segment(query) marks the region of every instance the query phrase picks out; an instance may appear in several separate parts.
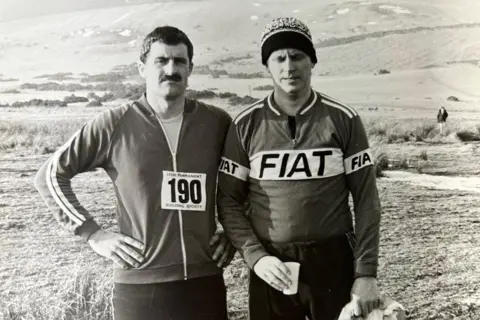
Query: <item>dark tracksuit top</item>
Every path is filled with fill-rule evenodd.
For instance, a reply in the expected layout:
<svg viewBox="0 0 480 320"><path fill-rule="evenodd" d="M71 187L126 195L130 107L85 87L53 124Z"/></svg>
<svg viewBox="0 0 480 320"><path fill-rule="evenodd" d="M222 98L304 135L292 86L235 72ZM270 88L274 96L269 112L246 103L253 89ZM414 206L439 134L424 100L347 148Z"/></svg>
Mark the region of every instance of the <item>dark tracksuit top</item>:
<svg viewBox="0 0 480 320"><path fill-rule="evenodd" d="M244 257L250 268L262 257L268 254L261 242L286 243L300 241L314 241L349 233L354 229L348 199L351 192L354 202L356 244L354 244L355 276L376 276L378 260L379 230L381 207L376 185L375 169L366 134L360 118L354 109L332 98L312 90L309 100L296 116L296 131L292 139L287 117L275 103L272 94L243 111L236 117L229 130L220 167L218 196L219 218L233 244ZM244 214L247 202L249 206L248 214Z"/></svg>
<svg viewBox="0 0 480 320"><path fill-rule="evenodd" d="M103 168L113 181L117 204L116 211L120 232L145 243L144 261L139 268L123 269L117 266L114 271L114 281L122 283L158 283L219 274L223 272L211 258L212 254L209 242L216 230L215 214L217 173L224 141L231 119L224 110L187 98L175 155L171 151L165 133L152 108L148 105L145 96L129 105L111 109L98 115L88 122L42 166L35 178L35 185L48 206L62 225L85 239L100 228L88 211L80 204L71 188L71 179L78 174L96 168Z"/></svg>

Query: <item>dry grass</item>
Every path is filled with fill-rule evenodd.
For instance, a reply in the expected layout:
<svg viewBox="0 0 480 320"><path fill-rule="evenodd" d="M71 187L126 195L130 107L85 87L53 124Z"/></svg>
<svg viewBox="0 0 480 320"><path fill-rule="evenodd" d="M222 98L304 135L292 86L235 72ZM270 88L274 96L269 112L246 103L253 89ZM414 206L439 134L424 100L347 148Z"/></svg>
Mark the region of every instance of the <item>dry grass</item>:
<svg viewBox="0 0 480 320"><path fill-rule="evenodd" d="M458 124L446 128L443 134L441 134L439 129L434 121L427 121L419 119L420 120L406 122L406 121L387 120L385 121L369 120L365 121L365 127L369 137L380 141L386 143L420 142L422 141L439 143L452 142L447 138L451 133L463 130L462 125Z"/></svg>
<svg viewBox="0 0 480 320"><path fill-rule="evenodd" d="M32 185L33 174L50 153L67 140L85 121L77 116L66 119L38 122L0 121L1 153L5 155L2 161L2 170L5 174L0 177L0 241L4 250L0 251L0 261L5 261L0 270L0 318L7 320L87 320L100 319L111 320L111 264L92 252L88 245L60 230ZM480 313L478 300L480 279L477 270L479 252L474 252L472 248L478 248L478 198L464 192L433 190L385 179L379 179L379 191L384 209L381 234L380 283L381 290L399 301L407 307L410 319L420 320L441 319L477 319ZM379 177L383 176L383 170L404 169L417 171L448 170L453 176L462 173L476 174L480 170L474 165L477 153L475 145L468 146L450 138L458 130L476 130L476 128L450 125L448 134L440 135L434 122L385 120L374 121L366 117L365 125L370 137ZM115 228L115 203L111 183L102 172L93 172L74 178L73 185L81 201L104 228ZM231 320L247 319L247 286L248 272L239 255L225 270L224 275L228 290L228 307ZM408 139L392 139L396 136L408 136Z"/></svg>
<svg viewBox="0 0 480 320"><path fill-rule="evenodd" d="M478 196L466 192L438 190L418 186L385 178L378 181L379 191L383 206L379 277L380 290L406 305L411 320L450 319L469 320L478 318L480 314L478 301L480 297L478 263L480 240L478 236L478 212L480 205ZM20 158L11 154L2 159L6 174L0 176L0 227L1 259L0 278L0 318L7 320L20 319L35 320L87 320L100 319L111 320L111 264L97 255L82 241L60 229L32 186L33 168L38 168L47 156L39 156ZM81 175L74 179L72 185L80 200L104 228L115 229L114 196L110 180L101 171ZM247 297L246 287L248 272L238 255L231 265L226 268L224 275L228 290L228 309L232 320L246 319ZM391 151L383 146L377 150L382 154ZM448 145L447 149L461 150L459 145ZM428 149L429 158L438 157ZM404 152L410 156L414 153Z"/></svg>
<svg viewBox="0 0 480 320"><path fill-rule="evenodd" d="M365 127L370 140L375 142L375 144L388 144L410 142L445 143L451 143L456 141L476 141L480 139L480 126L464 126L458 124L447 126L443 134L440 133L439 129L434 122L425 120L409 121L384 120L382 121L372 120L367 117L365 121ZM28 123L16 121L0 121L0 150L29 148L36 154L47 154L52 152L62 144L77 130L82 126L84 120L67 119L69 120L50 121L46 121L35 123Z"/></svg>
<svg viewBox="0 0 480 320"><path fill-rule="evenodd" d="M111 301L113 284L110 268L93 268L86 265L75 265L69 276L59 281L53 280L49 289L43 290L29 290L25 287L22 295L0 302L0 318L6 320L113 320ZM224 277L228 287L229 315L230 320L241 319L245 315L247 303L246 287L248 272L242 260L237 255L235 260L225 270Z"/></svg>
<svg viewBox="0 0 480 320"><path fill-rule="evenodd" d="M86 267L73 266L77 268L71 271L71 276L56 284L52 290L45 292L27 290L21 299L10 301L3 305L4 309L2 319L9 320L85 320L112 319L111 294L111 273Z"/></svg>
<svg viewBox="0 0 480 320"><path fill-rule="evenodd" d="M60 146L67 141L72 134L82 126L83 122L78 120L73 120L66 122L62 121L33 123L15 122L0 121L0 150L17 149L29 149L35 154L48 154L53 152Z"/></svg>

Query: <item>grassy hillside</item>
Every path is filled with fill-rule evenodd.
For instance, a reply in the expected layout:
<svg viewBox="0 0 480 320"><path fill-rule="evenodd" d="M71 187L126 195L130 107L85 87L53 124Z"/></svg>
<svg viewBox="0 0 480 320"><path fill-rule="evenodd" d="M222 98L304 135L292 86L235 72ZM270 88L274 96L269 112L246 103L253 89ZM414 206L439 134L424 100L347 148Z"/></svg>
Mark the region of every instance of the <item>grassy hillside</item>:
<svg viewBox="0 0 480 320"><path fill-rule="evenodd" d="M319 64L317 74L341 74L370 73L383 68L398 70L419 68L465 61L476 65L480 59L479 53L480 20L475 13L480 9L480 3L470 0L452 1L440 0L428 4L421 4L415 1L301 1L226 1L193 1L161 2L59 14L0 24L0 69L5 76L26 77L48 72L93 72L106 71L119 64L129 64L137 59L140 43L145 34L157 25L172 24L186 31L195 44L195 61L197 65L208 64L231 71L256 72L263 69L259 62L259 40L262 28L271 18L282 15L296 16L306 22L311 29L318 50Z"/></svg>
<svg viewBox="0 0 480 320"><path fill-rule="evenodd" d="M45 0L41 1L31 0L3 0L0 4L0 21L13 21L21 19L27 19L33 17L44 15L49 15L58 13L73 12L84 10L89 10L103 8L126 6L138 4L158 2L177 1L203 1L201 0L100 0L67 1L61 0Z"/></svg>

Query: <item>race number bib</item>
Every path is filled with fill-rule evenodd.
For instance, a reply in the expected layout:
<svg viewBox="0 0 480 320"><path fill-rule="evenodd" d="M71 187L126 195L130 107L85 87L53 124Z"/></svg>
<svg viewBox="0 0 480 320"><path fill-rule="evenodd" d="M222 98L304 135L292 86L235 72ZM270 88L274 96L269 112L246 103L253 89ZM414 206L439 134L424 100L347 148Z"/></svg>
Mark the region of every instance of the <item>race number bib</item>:
<svg viewBox="0 0 480 320"><path fill-rule="evenodd" d="M163 171L162 191L162 209L184 210L199 211L204 211L206 208L206 174L202 173L187 173L181 172Z"/></svg>

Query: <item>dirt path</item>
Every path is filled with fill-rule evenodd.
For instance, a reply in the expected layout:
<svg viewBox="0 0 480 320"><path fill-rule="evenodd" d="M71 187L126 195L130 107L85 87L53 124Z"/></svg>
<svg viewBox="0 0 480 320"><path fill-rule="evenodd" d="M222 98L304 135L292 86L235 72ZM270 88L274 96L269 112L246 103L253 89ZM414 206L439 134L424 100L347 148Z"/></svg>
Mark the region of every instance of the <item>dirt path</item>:
<svg viewBox="0 0 480 320"><path fill-rule="evenodd" d="M440 176L424 174L420 174L402 171L386 171L385 174L390 181L402 181L413 185L425 187L430 189L447 190L467 191L474 193L480 193L480 177L476 176L464 177Z"/></svg>

